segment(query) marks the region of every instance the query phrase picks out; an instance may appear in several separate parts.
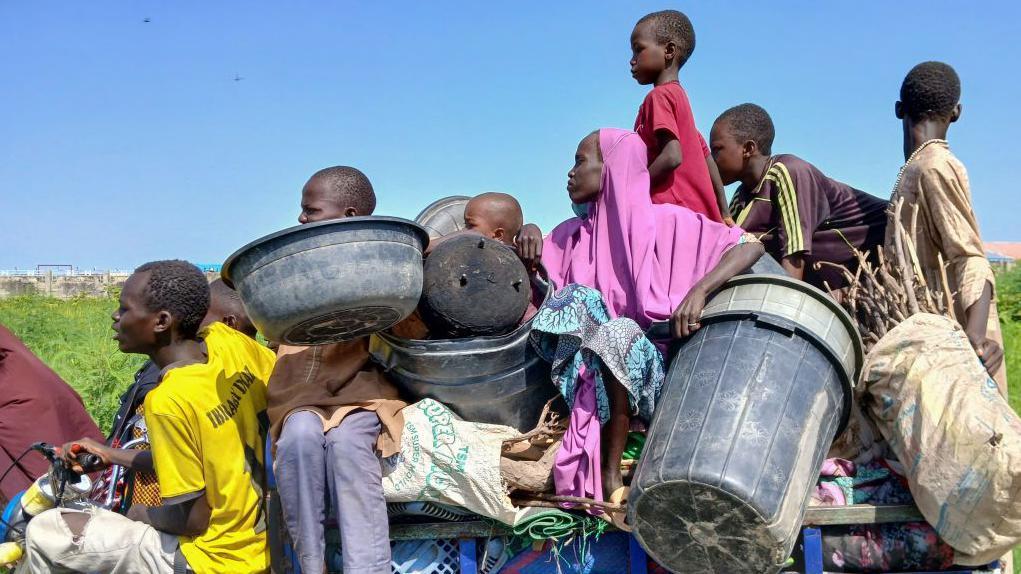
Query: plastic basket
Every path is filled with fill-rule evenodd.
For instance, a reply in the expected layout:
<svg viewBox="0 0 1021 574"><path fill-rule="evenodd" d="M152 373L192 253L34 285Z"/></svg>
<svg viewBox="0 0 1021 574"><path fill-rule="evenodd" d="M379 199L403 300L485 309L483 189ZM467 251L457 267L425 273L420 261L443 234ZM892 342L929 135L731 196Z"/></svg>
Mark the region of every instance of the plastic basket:
<svg viewBox="0 0 1021 574"><path fill-rule="evenodd" d="M392 556L391 566L393 574L460 574L459 547L457 539L429 539L391 542ZM329 556L328 572L333 573L342 573L342 553L339 548Z"/></svg>

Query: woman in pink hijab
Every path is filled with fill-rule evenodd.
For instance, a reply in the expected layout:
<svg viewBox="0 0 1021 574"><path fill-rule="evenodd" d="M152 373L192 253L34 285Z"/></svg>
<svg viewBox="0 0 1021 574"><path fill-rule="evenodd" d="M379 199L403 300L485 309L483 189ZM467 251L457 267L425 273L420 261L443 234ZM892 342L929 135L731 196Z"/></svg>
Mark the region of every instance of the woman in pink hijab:
<svg viewBox="0 0 1021 574"><path fill-rule="evenodd" d="M558 494L603 499L604 488L611 493L610 502L620 502L626 495L619 466L632 416L650 421L665 376L663 352L643 334L653 322L670 320L674 336L685 337L697 330L707 296L730 278L750 267L764 253L760 243L742 230L716 223L681 206L651 204L646 146L636 133L618 129L602 129L581 140L566 187L578 217L560 223L543 242L541 259L557 292L533 319L532 342L538 352L553 364L552 376L572 410L568 431L556 460L554 477ZM539 230L530 225L523 233L534 235Z"/></svg>

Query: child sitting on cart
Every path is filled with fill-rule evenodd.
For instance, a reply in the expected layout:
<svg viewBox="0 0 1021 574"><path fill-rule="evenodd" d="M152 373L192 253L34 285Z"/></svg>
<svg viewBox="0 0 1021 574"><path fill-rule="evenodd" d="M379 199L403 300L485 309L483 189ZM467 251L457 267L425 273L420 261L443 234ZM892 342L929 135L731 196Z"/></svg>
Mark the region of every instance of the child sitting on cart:
<svg viewBox="0 0 1021 574"><path fill-rule="evenodd" d="M344 571L371 574L390 574L391 568L388 519L383 491L380 458L398 453L403 422L400 410L406 405L378 367L370 361L367 336L354 340L312 347L279 346L277 363L269 384L269 416L276 449L274 466L285 522L303 573L322 573L325 561L324 521L327 515L327 499L335 512L342 542ZM331 219L372 214L377 200L370 182L362 172L351 167L339 166L321 170L313 175L302 189L300 223L305 224Z"/></svg>
<svg viewBox="0 0 1021 574"><path fill-rule="evenodd" d="M557 291L533 319L532 342L541 355L553 363L553 380L572 409L568 432L556 457L554 476L557 494L598 499L621 503L626 495L619 466L632 416L649 422L665 376L663 351L644 336L653 321L671 321L675 336L687 336L700 327L699 319L709 293L756 261L763 252L762 244L736 227L729 227L678 205L654 205L650 197L645 144L636 133L617 129L602 129L582 139L568 177L567 192L579 216L560 223L544 241L541 258ZM538 228L529 225L522 232L537 241Z"/></svg>

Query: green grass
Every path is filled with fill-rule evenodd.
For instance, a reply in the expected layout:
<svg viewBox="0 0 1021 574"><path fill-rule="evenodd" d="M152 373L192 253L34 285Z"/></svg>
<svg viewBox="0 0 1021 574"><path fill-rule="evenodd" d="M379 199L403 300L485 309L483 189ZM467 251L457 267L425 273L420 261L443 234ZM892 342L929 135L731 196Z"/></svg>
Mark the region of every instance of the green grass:
<svg viewBox="0 0 1021 574"><path fill-rule="evenodd" d="M0 299L0 322L19 337L35 353L81 395L87 409L105 432L108 428L117 409L119 396L132 382L134 373L144 361L144 356L121 354L112 338L110 314L116 309L117 301L113 298L78 298L63 300L34 296Z"/></svg>

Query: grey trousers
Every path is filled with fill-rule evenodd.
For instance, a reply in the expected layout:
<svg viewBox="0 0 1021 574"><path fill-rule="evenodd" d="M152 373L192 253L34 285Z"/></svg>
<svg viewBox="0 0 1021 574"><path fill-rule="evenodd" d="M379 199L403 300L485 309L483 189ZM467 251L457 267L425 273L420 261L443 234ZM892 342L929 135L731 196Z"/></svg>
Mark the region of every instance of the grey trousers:
<svg viewBox="0 0 1021 574"><path fill-rule="evenodd" d="M343 569L346 574L391 574L388 520L382 486L382 471L375 447L381 425L376 413L368 411L357 411L344 418L340 425L324 433L322 421L317 414L306 411L292 413L285 421L277 444L274 469L283 510L284 520L295 548L303 574L322 574L325 562L324 523L327 517L327 496L337 517L343 552Z"/></svg>

